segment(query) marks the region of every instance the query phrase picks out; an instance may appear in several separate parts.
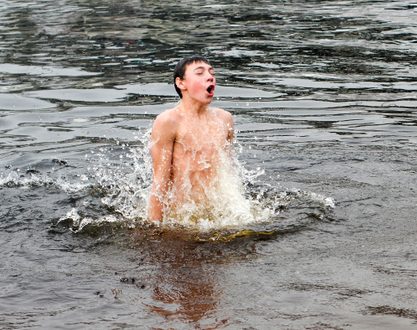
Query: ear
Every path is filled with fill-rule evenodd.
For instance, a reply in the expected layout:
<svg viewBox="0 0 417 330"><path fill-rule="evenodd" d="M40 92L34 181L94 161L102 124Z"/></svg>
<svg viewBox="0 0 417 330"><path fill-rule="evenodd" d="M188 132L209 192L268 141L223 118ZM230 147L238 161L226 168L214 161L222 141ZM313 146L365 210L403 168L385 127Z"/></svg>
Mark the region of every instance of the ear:
<svg viewBox="0 0 417 330"><path fill-rule="evenodd" d="M183 80L179 77L177 77L175 81L176 86L181 90L185 90L186 88Z"/></svg>

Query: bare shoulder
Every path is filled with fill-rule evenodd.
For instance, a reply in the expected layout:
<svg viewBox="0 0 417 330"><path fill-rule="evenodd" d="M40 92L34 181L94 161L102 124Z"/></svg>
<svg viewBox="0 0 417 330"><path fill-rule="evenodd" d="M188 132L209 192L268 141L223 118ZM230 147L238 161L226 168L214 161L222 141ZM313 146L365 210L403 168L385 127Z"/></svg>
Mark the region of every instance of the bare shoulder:
<svg viewBox="0 0 417 330"><path fill-rule="evenodd" d="M233 118L231 113L223 109L219 108L214 108L213 110L216 115L217 116L223 121L227 123L231 123L233 122Z"/></svg>
<svg viewBox="0 0 417 330"><path fill-rule="evenodd" d="M158 115L154 121L152 129L152 135L156 135L171 136L176 134L176 129L178 122L178 117L177 113L174 108L166 110L165 111Z"/></svg>
<svg viewBox="0 0 417 330"><path fill-rule="evenodd" d="M216 115L221 121L225 127L227 131L227 138L230 142L233 140L235 135L234 130L234 123L233 118L231 113L220 108L219 108L212 109Z"/></svg>
<svg viewBox="0 0 417 330"><path fill-rule="evenodd" d="M176 111L175 112L176 108L172 108L164 111L157 116L155 120L155 123L163 125L166 125L178 121L178 115Z"/></svg>

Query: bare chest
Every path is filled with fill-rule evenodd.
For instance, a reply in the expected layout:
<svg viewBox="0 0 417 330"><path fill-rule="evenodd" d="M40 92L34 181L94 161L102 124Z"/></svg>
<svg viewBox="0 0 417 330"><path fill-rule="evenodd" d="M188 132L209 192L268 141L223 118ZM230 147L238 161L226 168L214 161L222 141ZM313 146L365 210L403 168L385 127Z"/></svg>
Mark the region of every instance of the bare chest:
<svg viewBox="0 0 417 330"><path fill-rule="evenodd" d="M179 126L176 141L180 145L184 152L190 151L191 152L209 152L215 149L223 149L227 141L228 131L226 125L220 121L213 121L201 125L190 123L185 123Z"/></svg>

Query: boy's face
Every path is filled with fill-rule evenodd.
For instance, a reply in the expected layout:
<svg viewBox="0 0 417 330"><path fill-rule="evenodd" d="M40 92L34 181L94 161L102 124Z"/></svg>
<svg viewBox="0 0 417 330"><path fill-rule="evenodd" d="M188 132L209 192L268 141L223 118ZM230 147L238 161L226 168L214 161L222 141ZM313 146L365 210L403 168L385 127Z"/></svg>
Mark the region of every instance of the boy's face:
<svg viewBox="0 0 417 330"><path fill-rule="evenodd" d="M185 93L186 94L196 101L207 104L211 102L214 95L214 91L216 83L214 74L214 70L212 66L206 63L202 62L195 62L186 66L185 74L184 75L184 79L177 78L181 82L177 86L182 90L183 98Z"/></svg>

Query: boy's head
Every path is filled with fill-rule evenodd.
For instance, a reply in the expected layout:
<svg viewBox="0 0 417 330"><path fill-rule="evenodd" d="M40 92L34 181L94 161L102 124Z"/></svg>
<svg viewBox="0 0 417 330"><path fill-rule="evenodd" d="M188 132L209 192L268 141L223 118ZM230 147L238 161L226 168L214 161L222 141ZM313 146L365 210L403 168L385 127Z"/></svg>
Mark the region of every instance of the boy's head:
<svg viewBox="0 0 417 330"><path fill-rule="evenodd" d="M202 62L210 65L209 61L204 57L199 55L195 55L193 56L184 58L178 62L174 70L174 77L173 75L174 81L174 86L176 91L180 97L182 99L182 95L181 90L177 87L176 82L176 78L179 77L180 79L184 79L185 72L188 65L198 62Z"/></svg>

